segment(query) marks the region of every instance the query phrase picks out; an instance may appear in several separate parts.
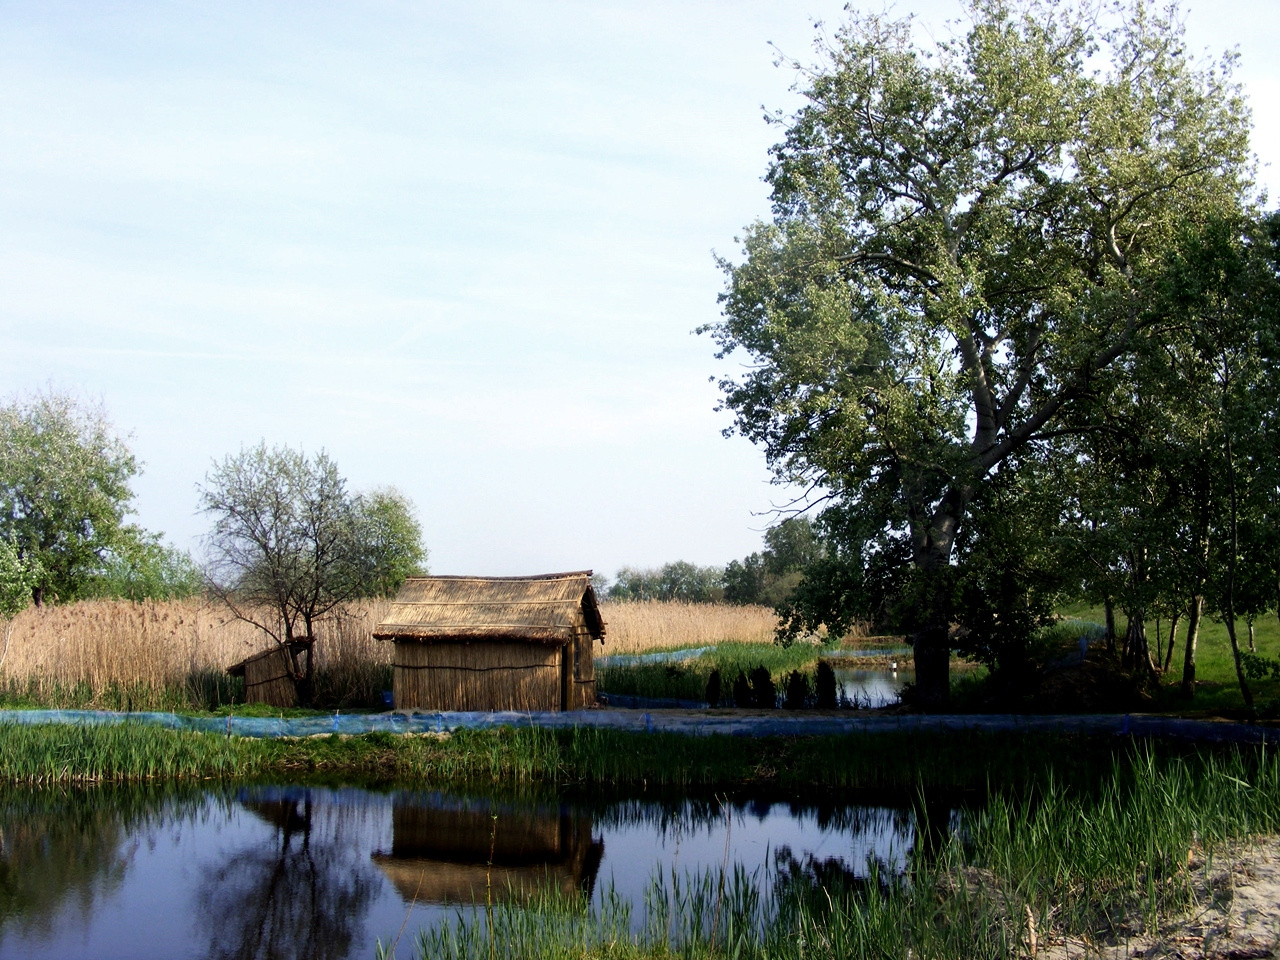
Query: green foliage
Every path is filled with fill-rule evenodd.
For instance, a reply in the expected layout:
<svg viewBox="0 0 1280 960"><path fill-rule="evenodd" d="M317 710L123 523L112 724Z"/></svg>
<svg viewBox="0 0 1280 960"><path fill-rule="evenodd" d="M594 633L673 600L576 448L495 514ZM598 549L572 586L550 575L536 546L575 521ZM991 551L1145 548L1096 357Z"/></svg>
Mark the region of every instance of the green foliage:
<svg viewBox="0 0 1280 960"><path fill-rule="evenodd" d="M32 591L41 580L42 570L36 557L23 557L12 541L0 539L0 620L10 620L28 606L32 599Z"/></svg>
<svg viewBox="0 0 1280 960"><path fill-rule="evenodd" d="M391 489L362 496L351 496L335 462L323 451L312 457L302 452L261 443L215 463L200 493L200 507L214 518L214 526L209 539L211 585L237 617L253 623L280 642L314 635L314 623L358 596L384 595L398 588L405 575L418 569L426 554L420 540L420 530L407 497Z"/></svg>
<svg viewBox="0 0 1280 960"><path fill-rule="evenodd" d="M721 388L739 433L762 446L778 478L827 491L834 508L854 514L866 544L902 538L918 577L917 672L923 703L939 707L945 700L952 566L963 527L991 501L983 492L996 478L1042 456L1062 465L1074 456L1063 438L1104 424L1072 419L1111 377L1131 396L1144 384L1125 379L1139 350L1163 343L1180 321L1159 307L1165 264L1187 225L1245 213L1251 200L1247 107L1230 78L1231 62L1203 67L1187 53L1177 21L1136 1L1117 4L1104 27L1089 4L1035 5L976 0L964 35L920 47L910 21L855 15L822 50L824 62L800 73L805 106L788 118L769 167L774 216L746 230L741 263L725 262L724 320L709 327L724 359L733 354L746 372L722 379ZM875 552L851 540L844 548L847 563Z"/></svg>
<svg viewBox="0 0 1280 960"><path fill-rule="evenodd" d="M38 604L48 597L66 600L74 599L103 564L104 559L127 538L124 521L134 495L129 483L138 472L137 462L112 427L101 408L81 403L67 395L51 392L13 400L0 407L0 538L14 544L21 558L37 563L39 572L32 594Z"/></svg>
<svg viewBox="0 0 1280 960"><path fill-rule="evenodd" d="M607 592L608 599L615 601L673 601L691 603L715 603L725 599L721 568L702 567L683 561L676 561L655 569L622 567Z"/></svg>
<svg viewBox="0 0 1280 960"><path fill-rule="evenodd" d="M765 532L765 549L740 560L731 561L724 570L724 600L736 604L763 604L777 607L790 596L808 568L826 557L826 547L815 524L807 517L798 516L788 518Z"/></svg>
<svg viewBox="0 0 1280 960"><path fill-rule="evenodd" d="M199 594L204 586L203 574L188 552L160 542L159 537L129 527L123 542L109 553L102 566L85 584L81 591L82 598L100 598L123 599L132 601L181 599Z"/></svg>
<svg viewBox="0 0 1280 960"><path fill-rule="evenodd" d="M409 498L393 487L374 491L357 498L353 510L354 536L357 552L356 560L359 570L359 591L363 596L384 597L394 596L407 577L426 575L427 550L422 543L422 531Z"/></svg>

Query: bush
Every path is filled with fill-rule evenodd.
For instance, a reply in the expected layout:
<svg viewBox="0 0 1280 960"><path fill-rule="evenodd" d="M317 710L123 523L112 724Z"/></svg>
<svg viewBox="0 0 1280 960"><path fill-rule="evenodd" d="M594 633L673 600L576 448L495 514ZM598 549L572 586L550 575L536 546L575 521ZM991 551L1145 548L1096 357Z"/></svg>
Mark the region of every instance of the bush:
<svg viewBox="0 0 1280 960"><path fill-rule="evenodd" d="M788 674L785 687L784 702L784 708L792 710L802 709L806 704L809 698L809 683L807 677L798 671L793 670Z"/></svg>
<svg viewBox="0 0 1280 960"><path fill-rule="evenodd" d="M733 699L735 707L744 708L752 706L752 692L745 673L739 672L733 683Z"/></svg>
<svg viewBox="0 0 1280 960"><path fill-rule="evenodd" d="M750 671L749 678L752 702L755 707L763 709L777 709L777 698L776 689L768 669L762 666L758 666Z"/></svg>
<svg viewBox="0 0 1280 960"><path fill-rule="evenodd" d="M721 677L718 669L713 669L708 677L705 692L705 700L710 707L718 707L721 697Z"/></svg>
<svg viewBox="0 0 1280 960"><path fill-rule="evenodd" d="M816 666L815 680L817 707L821 709L835 709L837 705L837 693L836 682L833 669L827 661L821 659Z"/></svg>

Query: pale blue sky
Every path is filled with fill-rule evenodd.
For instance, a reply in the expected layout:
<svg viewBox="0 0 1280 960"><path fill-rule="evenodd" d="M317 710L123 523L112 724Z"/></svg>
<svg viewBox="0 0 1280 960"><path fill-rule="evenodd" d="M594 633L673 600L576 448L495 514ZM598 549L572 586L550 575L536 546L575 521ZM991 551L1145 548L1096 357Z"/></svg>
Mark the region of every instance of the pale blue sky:
<svg viewBox="0 0 1280 960"><path fill-rule="evenodd" d="M683 3L478 2L460 3L99 3L0 3L0 265L1 393L52 386L101 400L146 466L136 484L139 522L193 548L208 524L195 510L195 489L213 458L260 440L329 450L356 488L395 484L417 502L435 572L518 573L687 560L716 564L757 549L770 504L784 499L748 442L722 439L711 377L725 367L692 328L715 319L722 280L711 253L735 254L734 235L768 209L761 177L776 132L762 123L760 107L789 108L791 74L774 67L770 40L792 55L807 54L814 18L838 21L841 4L816 0ZM1195 3L1187 11L1191 45L1216 51L1239 45L1260 160L1280 162L1280 3ZM895 6L940 33L960 5L932 0ZM1280 195L1280 176L1267 167L1260 178Z"/></svg>

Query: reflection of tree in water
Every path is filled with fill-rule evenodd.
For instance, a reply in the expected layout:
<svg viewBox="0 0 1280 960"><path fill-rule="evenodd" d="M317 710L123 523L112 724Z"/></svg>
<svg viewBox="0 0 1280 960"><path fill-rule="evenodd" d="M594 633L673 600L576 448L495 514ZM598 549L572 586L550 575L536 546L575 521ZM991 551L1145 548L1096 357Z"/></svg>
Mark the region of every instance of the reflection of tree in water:
<svg viewBox="0 0 1280 960"><path fill-rule="evenodd" d="M198 913L210 946L209 957L219 960L283 960L296 957L317 960L347 956L380 880L367 864L350 834L362 828L362 809L344 805L314 803L310 791L299 796L251 797L241 804L274 828L271 841L251 844L218 864L208 875L198 898Z"/></svg>
<svg viewBox="0 0 1280 960"><path fill-rule="evenodd" d="M93 787L72 789L8 788L0 791L0 944L8 933L27 939L48 938L54 931L54 923L66 923L68 906L87 919L96 902L121 887L133 850L123 846L124 839L141 828L184 815L194 805L182 801L186 794L145 788Z"/></svg>

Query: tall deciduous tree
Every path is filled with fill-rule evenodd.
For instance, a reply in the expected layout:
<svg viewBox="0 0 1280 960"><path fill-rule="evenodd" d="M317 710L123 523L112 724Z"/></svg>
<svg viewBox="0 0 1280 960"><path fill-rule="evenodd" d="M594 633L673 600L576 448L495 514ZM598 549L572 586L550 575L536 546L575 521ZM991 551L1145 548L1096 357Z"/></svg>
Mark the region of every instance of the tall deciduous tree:
<svg viewBox="0 0 1280 960"><path fill-rule="evenodd" d="M769 169L774 217L747 229L743 262L725 264L724 320L710 327L724 357L741 350L751 362L746 373L721 380L724 399L741 433L761 445L780 480L812 484L874 529L896 530L908 539L925 613L914 634L919 695L926 706L940 708L948 699L950 573L959 534L997 472L1013 468L1027 447L1050 452L1070 409L1092 393L1101 375L1146 339L1161 337L1164 317L1150 309L1155 278L1183 223L1240 209L1249 197L1248 114L1226 62L1199 66L1185 51L1175 12L1159 16L1138 0L1120 4L1115 27L1099 35L1089 7L973 0L968 34L924 48L915 43L910 22L857 16L820 47L822 63L801 73L806 105L789 118Z"/></svg>
<svg viewBox="0 0 1280 960"><path fill-rule="evenodd" d="M137 462L100 407L79 402L64 393L48 392L13 400L0 407L0 536L11 541L22 557L38 562L40 574L32 589L34 603L41 605L49 596L70 600L101 566L109 551L127 541L135 531L123 522L134 496L129 483L138 472Z"/></svg>

